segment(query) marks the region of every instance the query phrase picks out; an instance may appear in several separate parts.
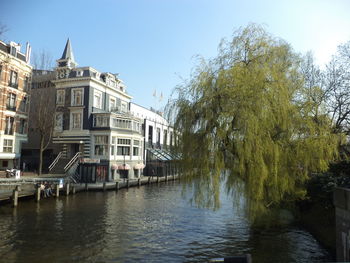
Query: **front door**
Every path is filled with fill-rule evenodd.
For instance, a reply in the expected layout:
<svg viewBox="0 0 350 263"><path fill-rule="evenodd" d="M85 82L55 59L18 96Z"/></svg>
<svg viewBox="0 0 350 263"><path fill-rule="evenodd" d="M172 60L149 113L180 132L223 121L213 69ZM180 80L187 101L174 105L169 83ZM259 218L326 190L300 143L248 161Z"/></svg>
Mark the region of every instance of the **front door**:
<svg viewBox="0 0 350 263"><path fill-rule="evenodd" d="M72 158L76 155L75 154L79 152L80 150L80 144L76 144L78 143L74 144L70 144L70 152L69 157Z"/></svg>

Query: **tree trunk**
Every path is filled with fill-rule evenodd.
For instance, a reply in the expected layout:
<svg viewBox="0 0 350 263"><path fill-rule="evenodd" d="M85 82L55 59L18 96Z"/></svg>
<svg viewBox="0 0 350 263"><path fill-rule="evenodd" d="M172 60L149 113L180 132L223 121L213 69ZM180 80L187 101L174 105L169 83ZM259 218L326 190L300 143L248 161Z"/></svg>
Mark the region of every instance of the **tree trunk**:
<svg viewBox="0 0 350 263"><path fill-rule="evenodd" d="M44 136L42 135L40 135L40 141L39 156L39 160L38 175L41 175L42 173L43 158L44 144Z"/></svg>

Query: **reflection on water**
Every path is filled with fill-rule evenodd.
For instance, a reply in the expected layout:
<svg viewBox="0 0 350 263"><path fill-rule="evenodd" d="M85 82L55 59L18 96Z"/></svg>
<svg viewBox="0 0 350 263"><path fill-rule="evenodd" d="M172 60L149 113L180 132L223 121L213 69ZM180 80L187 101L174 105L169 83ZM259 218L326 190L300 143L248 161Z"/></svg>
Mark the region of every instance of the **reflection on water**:
<svg viewBox="0 0 350 263"><path fill-rule="evenodd" d="M123 189L118 192L88 192L57 199L45 199L38 203L32 201L20 202L17 210L7 206L0 207L0 262L149 262L206 262L211 258L248 253L252 254L253 262L320 262L330 260L329 254L315 240L309 233L294 226L271 230L257 234L252 231L243 213L236 209L228 198L222 196L222 207L217 211L196 208L190 205L181 195L181 184L176 182L169 182L168 184L154 185L137 188Z"/></svg>

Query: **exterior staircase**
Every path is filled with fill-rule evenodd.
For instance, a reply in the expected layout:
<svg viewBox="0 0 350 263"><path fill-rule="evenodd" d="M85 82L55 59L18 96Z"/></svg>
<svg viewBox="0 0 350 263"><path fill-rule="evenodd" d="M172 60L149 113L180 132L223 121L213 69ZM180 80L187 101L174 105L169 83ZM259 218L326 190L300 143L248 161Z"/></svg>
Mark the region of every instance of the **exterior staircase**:
<svg viewBox="0 0 350 263"><path fill-rule="evenodd" d="M63 158L62 156L62 152L61 152L49 167L49 170L51 174L62 174L66 176L72 181L75 183L79 183L80 181L80 176L77 172L77 169L79 165L79 158L81 157L81 153L80 152L76 153L74 157L70 159L68 158Z"/></svg>
<svg viewBox="0 0 350 263"><path fill-rule="evenodd" d="M60 158L55 165L50 171L51 174L66 174L66 173L65 169L64 169L67 164L69 163L70 159L62 158Z"/></svg>

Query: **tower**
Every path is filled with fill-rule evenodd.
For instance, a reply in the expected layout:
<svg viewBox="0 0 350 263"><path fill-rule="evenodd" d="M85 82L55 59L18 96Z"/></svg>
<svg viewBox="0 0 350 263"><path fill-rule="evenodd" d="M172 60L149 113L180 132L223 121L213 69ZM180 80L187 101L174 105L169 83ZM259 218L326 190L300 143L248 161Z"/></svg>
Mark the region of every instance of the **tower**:
<svg viewBox="0 0 350 263"><path fill-rule="evenodd" d="M76 67L78 65L75 61L73 53L73 48L72 50L70 39L68 38L66 45L61 58L57 60L57 69L56 67L57 73L57 78L67 78L71 69Z"/></svg>

